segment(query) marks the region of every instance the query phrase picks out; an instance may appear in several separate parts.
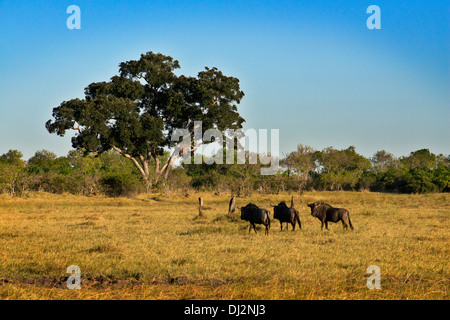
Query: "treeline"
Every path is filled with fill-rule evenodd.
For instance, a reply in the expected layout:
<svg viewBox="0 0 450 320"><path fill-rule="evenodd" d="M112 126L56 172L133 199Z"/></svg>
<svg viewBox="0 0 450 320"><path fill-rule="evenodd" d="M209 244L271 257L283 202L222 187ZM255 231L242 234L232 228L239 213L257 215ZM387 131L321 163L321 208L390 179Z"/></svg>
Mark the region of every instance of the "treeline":
<svg viewBox="0 0 450 320"><path fill-rule="evenodd" d="M285 191L300 192L307 190L363 190L384 192L413 193L448 192L450 176L450 156L436 155L425 149L415 151L406 156L398 158L384 150L376 152L373 157L367 158L357 153L354 147L338 150L331 147L318 151L308 146L299 145L296 151L290 153L280 160L280 169L276 175L260 175L261 164L212 164L182 165L171 169L167 179L154 184L151 191L164 193L181 192L187 193L192 190L212 191L218 193L232 193L236 195L248 195L253 192L266 193L277 193ZM24 195L31 191L41 191L53 193L64 193L88 195L103 194L110 196L127 196L147 191L141 177L132 162L113 150L99 155L85 154L78 150L70 151L67 156L59 157L47 150L37 151L33 157L25 161L21 152L15 150L11 150L0 156L0 191L9 193L11 197ZM167 153L161 156L161 161L168 157Z"/></svg>
<svg viewBox="0 0 450 320"><path fill-rule="evenodd" d="M299 145L296 151L290 153L280 160L281 170L275 175L264 176L259 175L261 165L238 165L216 164L189 165L185 166L186 173L191 179L191 185L197 189L213 190L220 192L231 190L235 194L248 194L254 191L265 193L276 193L286 191L301 192L307 190L345 190L412 193L448 192L450 188L450 156L436 155L425 149L418 150L405 157L397 158L392 154L383 150L377 152L369 159L357 153L353 146L342 150L338 150L331 147L318 151L309 146Z"/></svg>

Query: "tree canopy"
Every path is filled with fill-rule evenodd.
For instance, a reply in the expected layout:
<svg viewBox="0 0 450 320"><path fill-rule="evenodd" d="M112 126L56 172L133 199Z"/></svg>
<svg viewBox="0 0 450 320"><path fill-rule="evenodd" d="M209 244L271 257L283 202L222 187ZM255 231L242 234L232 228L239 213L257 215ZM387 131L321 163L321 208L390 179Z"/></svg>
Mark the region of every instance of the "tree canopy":
<svg viewBox="0 0 450 320"><path fill-rule="evenodd" d="M165 162L160 163L165 150L177 145L178 141L172 141L171 136L175 129L187 129L191 134L194 130L194 121L202 121L202 132L214 128L222 131L228 129L240 129L244 120L238 113L237 107L244 95L237 78L226 76L218 69L205 67L196 77L177 75L173 72L180 67L179 62L171 57L158 53L148 52L141 55L140 59L119 63L119 75L113 76L109 82L94 82L85 87L85 98L65 101L53 109L53 120L46 121L46 127L49 132L64 136L68 130L75 130L76 134L72 139L72 146L76 149L99 154L113 149L132 161L140 173L147 187L163 178L167 178L168 173L173 163L181 156L177 148ZM192 144L191 152L198 148L198 144ZM150 163L153 162L153 172L150 172Z"/></svg>

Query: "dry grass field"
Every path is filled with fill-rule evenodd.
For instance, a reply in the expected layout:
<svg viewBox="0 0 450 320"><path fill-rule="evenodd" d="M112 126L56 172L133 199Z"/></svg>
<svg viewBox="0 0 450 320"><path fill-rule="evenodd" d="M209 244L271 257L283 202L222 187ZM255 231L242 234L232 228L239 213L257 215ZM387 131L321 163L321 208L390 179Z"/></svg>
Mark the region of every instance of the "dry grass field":
<svg viewBox="0 0 450 320"><path fill-rule="evenodd" d="M11 199L6 195L0 195L0 299L449 299L449 244L450 194L407 195L353 192L309 192L295 198L303 229L280 231L279 222L273 220L269 236L265 236L262 227L258 233L248 234L248 223L239 219L239 212L234 220L226 217L230 195L199 194L163 196L156 194L127 198L90 197L36 193L24 198ZM322 200L334 206L348 208L355 231L343 230L341 223L330 225L330 231L321 231L319 221L311 216L306 203ZM269 204L284 200L289 203L290 195L255 195L237 199L237 205L242 206L250 201L271 210ZM68 265L78 265L81 270L81 290L69 290L66 286ZM381 270L381 289L368 290L366 269L371 265L377 265ZM204 197L205 218L198 218L198 196Z"/></svg>

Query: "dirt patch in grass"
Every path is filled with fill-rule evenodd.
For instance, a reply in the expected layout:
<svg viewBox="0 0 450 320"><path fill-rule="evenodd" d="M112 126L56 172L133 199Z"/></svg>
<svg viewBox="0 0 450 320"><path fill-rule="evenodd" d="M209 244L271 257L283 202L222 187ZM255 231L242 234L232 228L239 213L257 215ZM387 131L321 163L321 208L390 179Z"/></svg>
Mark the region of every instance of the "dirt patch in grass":
<svg viewBox="0 0 450 320"><path fill-rule="evenodd" d="M148 281L133 279L135 278L127 279L115 279L105 276L99 276L95 277L81 277L81 287L96 288L114 288L112 289L132 287L138 285L164 285L168 284L173 285L187 285L210 286L218 286L226 284L228 281L214 278L194 279L186 276L174 277L169 276L165 278L154 278ZM67 283L68 277L55 278L43 277L44 278L30 279L20 279L16 280L8 279L0 279L0 286L11 284L16 285L30 285L40 287L67 289Z"/></svg>

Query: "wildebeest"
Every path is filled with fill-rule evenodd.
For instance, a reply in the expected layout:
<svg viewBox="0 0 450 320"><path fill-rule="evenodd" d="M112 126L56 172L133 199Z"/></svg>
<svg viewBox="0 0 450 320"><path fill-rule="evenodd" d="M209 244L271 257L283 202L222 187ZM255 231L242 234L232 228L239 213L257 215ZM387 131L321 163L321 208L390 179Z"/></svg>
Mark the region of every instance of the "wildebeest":
<svg viewBox="0 0 450 320"><path fill-rule="evenodd" d="M324 223L327 230L328 230L328 221L336 223L337 222L342 221L343 227L345 230L348 226L346 222L348 219L348 224L353 231L353 227L350 218L348 210L341 208L335 208L330 205L325 203L316 202L307 205L311 208L311 216L318 218L321 222L321 230L323 230Z"/></svg>
<svg viewBox="0 0 450 320"><path fill-rule="evenodd" d="M241 220L245 220L250 222L249 232L250 234L252 226L256 234L257 233L255 224L263 224L265 227L265 234L268 235L270 227L270 214L268 210L260 208L254 204L250 203L245 206L246 207L241 207Z"/></svg>
<svg viewBox="0 0 450 320"><path fill-rule="evenodd" d="M291 203L291 207L288 207L284 201L281 201L277 206L271 205L274 209L274 219L278 219L280 222L281 232L282 228L283 222L287 222L286 229L288 229L288 223L292 224L293 230L294 232L295 230L296 222L298 222L300 230L301 228L301 223L299 217L299 212L292 206L293 200Z"/></svg>

